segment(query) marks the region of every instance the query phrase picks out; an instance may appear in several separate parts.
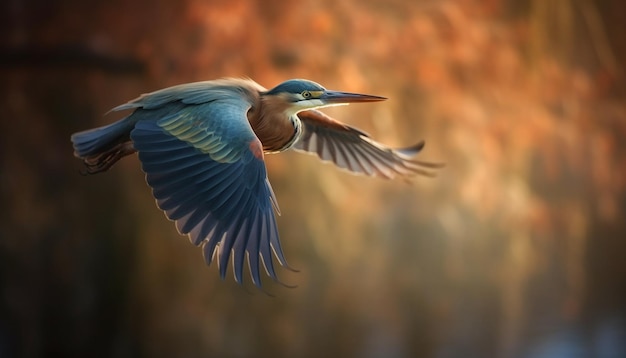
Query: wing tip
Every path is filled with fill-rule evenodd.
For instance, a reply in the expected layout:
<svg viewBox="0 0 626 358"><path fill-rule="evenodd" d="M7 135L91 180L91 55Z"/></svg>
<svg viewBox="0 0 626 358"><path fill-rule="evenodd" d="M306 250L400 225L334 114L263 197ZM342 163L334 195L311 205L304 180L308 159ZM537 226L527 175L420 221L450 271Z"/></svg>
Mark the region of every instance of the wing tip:
<svg viewBox="0 0 626 358"><path fill-rule="evenodd" d="M413 145L406 147L393 150L403 155L412 157L413 156L417 155L425 146L425 142L424 140L420 140L420 141Z"/></svg>

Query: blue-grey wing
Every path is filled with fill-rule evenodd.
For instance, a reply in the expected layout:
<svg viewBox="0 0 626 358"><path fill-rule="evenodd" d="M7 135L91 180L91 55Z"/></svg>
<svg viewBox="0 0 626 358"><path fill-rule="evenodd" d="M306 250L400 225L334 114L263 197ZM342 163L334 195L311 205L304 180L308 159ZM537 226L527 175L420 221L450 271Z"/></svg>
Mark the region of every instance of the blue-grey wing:
<svg viewBox="0 0 626 358"><path fill-rule="evenodd" d="M389 148L373 140L365 133L342 123L316 110L308 110L297 113L303 125L303 132L298 141L294 144L293 148L300 151L315 154L322 160L331 162L338 166L351 172L386 178L393 178L397 176L409 177L417 174L430 176L434 174L427 169L441 168L441 164L425 162L414 159L424 146L423 140L410 147L395 149Z"/></svg>
<svg viewBox="0 0 626 358"><path fill-rule="evenodd" d="M119 111L129 109L141 108L146 109L154 109L172 103L179 102L185 104L200 104L223 100L228 101L234 98L233 96L238 96L242 98L247 98L253 93L265 91L263 87L251 80L247 80L230 78L216 80L195 82L178 85L166 88L149 93L143 94L137 98L114 108L110 111Z"/></svg>
<svg viewBox="0 0 626 358"><path fill-rule="evenodd" d="M260 287L260 259L269 276L277 280L272 261L272 251L281 265L287 266L280 244L274 211L278 209L273 192L267 177L261 144L248 123L246 113L250 106L246 100L229 99L194 105L183 105L173 103L154 110L139 109L133 115L139 118L130 136L137 151L148 183L152 188L158 207L163 210L168 218L174 221L179 232L189 235L191 242L198 246L202 245L205 259L209 265L216 256L221 277L225 278L228 262L232 255L234 277L240 284L243 280L242 273L246 256L254 284Z"/></svg>

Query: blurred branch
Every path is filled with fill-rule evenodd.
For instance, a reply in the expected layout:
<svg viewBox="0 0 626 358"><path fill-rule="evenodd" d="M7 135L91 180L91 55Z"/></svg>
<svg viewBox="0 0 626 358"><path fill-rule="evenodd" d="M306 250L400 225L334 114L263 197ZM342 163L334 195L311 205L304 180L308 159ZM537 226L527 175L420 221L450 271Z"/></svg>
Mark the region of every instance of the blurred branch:
<svg viewBox="0 0 626 358"><path fill-rule="evenodd" d="M79 45L64 45L66 46L50 47L27 46L0 48L0 67L8 68L23 67L31 68L35 67L40 68L72 68L97 69L112 73L125 74L140 74L144 72L147 64L134 58L126 57L116 57L100 53Z"/></svg>
<svg viewBox="0 0 626 358"><path fill-rule="evenodd" d="M621 75L621 71L618 65L607 36L602 18L597 8L594 3L588 0L581 0L580 3L582 15L588 28L592 43L599 61L612 75L617 76Z"/></svg>
<svg viewBox="0 0 626 358"><path fill-rule="evenodd" d="M552 53L564 61L585 58L587 53L593 54L590 60L594 61L616 78L622 73L609 40L604 21L602 15L593 1L587 0L557 0L553 1L531 0L529 19L531 26L531 35L533 59L541 58L544 52Z"/></svg>

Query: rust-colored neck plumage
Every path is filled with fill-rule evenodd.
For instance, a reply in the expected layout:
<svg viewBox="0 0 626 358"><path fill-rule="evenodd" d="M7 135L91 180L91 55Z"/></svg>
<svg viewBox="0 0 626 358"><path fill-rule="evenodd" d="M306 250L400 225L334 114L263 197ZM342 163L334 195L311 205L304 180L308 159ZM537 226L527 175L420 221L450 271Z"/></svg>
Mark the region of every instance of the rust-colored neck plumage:
<svg viewBox="0 0 626 358"><path fill-rule="evenodd" d="M279 95L261 95L257 103L248 113L248 119L255 133L263 145L264 151L269 153L282 151L286 149L292 144L297 133L295 124L286 113L289 106L289 101Z"/></svg>

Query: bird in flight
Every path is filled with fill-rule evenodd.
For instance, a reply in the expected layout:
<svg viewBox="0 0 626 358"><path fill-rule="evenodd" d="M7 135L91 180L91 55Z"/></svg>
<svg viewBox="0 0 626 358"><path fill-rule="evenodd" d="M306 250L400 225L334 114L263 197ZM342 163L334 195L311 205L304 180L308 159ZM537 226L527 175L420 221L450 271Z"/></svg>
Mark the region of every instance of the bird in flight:
<svg viewBox="0 0 626 358"><path fill-rule="evenodd" d="M215 258L223 280L230 259L235 279L241 285L246 260L253 284L261 288L260 265L272 279L279 282L273 263L273 255L280 265L288 268L279 239L275 213L280 214L278 203L267 176L264 154L281 152L291 148L301 152L311 153L350 172L385 178L431 175L442 165L414 159L424 146L423 141L407 148L391 149L371 139L366 133L338 121L316 109L349 103L383 101L384 97L328 90L313 81L298 79L288 80L269 90L249 79L228 78L179 85L148 93L112 109L112 111L133 110L129 115L112 124L76 133L71 136L75 156L82 160L87 174L99 173L107 170L123 157L137 152L148 184L152 189L157 205L176 226L179 232L188 236L193 244L202 247L205 260L209 265Z"/></svg>

